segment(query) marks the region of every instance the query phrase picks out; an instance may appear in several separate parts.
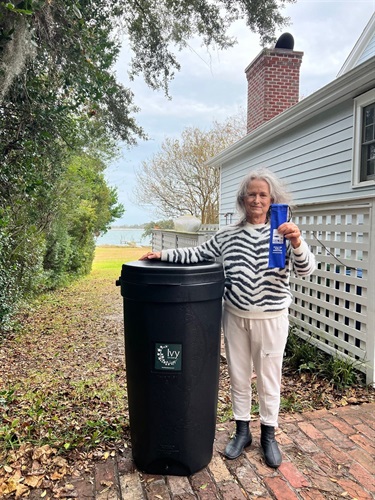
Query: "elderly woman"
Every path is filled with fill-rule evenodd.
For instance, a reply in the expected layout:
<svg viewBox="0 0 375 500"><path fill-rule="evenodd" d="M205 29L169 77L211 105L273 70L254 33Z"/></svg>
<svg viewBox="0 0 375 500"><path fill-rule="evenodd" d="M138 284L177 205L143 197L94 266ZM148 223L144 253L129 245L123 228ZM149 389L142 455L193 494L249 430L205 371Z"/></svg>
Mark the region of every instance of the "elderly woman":
<svg viewBox="0 0 375 500"><path fill-rule="evenodd" d="M278 227L278 233L285 237L287 245L285 267L271 269L268 265L270 241L270 204L289 204L290 196L280 180L268 168L249 172L242 182L237 193L237 207L241 216L236 224L223 227L208 241L197 247L166 250L146 253L141 259L157 259L188 264L222 257L226 279L226 287L224 295L223 322L224 338L230 378L233 412L236 423L236 432L223 453L230 459L237 458L252 441L249 425L252 395L251 378L254 369L257 376L261 430L261 445L267 465L275 469L281 464L282 458L275 438L280 402L281 375L283 355L288 335L288 308L292 300L289 281L292 270L297 276L309 276L315 269L315 259L301 235L299 228L292 222L285 222Z"/></svg>

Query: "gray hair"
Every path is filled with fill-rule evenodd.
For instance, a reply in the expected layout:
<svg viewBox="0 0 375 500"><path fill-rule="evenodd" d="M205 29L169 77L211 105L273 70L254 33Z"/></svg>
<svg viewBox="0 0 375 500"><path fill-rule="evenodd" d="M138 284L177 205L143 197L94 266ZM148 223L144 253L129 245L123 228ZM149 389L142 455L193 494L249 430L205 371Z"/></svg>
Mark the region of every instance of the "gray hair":
<svg viewBox="0 0 375 500"><path fill-rule="evenodd" d="M237 224L241 226L246 223L246 209L244 201L250 183L254 180L264 180L269 186L272 203L282 203L291 206L292 202L292 196L284 182L280 179L271 171L264 167L259 169L251 171L244 177L237 192L236 202L236 206L240 216L239 220Z"/></svg>

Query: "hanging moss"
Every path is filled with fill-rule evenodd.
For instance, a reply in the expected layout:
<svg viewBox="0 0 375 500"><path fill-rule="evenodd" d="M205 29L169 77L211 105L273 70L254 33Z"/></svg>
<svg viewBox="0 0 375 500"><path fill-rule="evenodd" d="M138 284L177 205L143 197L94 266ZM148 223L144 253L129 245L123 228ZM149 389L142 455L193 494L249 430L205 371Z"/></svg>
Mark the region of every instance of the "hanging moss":
<svg viewBox="0 0 375 500"><path fill-rule="evenodd" d="M1 44L2 50L0 54L0 102L2 101L13 81L22 71L28 58L34 57L36 53L35 48L31 40L31 35L27 21L24 17L9 13L3 21Z"/></svg>

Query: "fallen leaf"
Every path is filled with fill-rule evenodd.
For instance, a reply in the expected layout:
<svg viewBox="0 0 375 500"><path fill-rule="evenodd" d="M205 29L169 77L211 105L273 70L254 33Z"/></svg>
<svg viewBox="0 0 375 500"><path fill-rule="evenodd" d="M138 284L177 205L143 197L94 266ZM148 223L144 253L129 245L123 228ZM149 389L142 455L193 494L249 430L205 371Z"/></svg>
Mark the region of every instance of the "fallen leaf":
<svg viewBox="0 0 375 500"><path fill-rule="evenodd" d="M32 488L38 488L40 485L43 479L43 476L39 475L39 476L36 475L26 476L24 483Z"/></svg>
<svg viewBox="0 0 375 500"><path fill-rule="evenodd" d="M58 456L53 459L53 463L59 467L63 468L68 466L68 464L67 460L63 458Z"/></svg>
<svg viewBox="0 0 375 500"><path fill-rule="evenodd" d="M29 488L26 485L18 483L15 496L16 499L19 498L29 492Z"/></svg>
<svg viewBox="0 0 375 500"><path fill-rule="evenodd" d="M17 489L18 482L17 482L12 478L10 479L9 479L7 483L7 487L8 493L12 493L16 491Z"/></svg>
<svg viewBox="0 0 375 500"><path fill-rule="evenodd" d="M55 481L60 479L64 477L67 473L67 469L66 468L62 468L58 471L54 471L51 475L50 477L52 481Z"/></svg>

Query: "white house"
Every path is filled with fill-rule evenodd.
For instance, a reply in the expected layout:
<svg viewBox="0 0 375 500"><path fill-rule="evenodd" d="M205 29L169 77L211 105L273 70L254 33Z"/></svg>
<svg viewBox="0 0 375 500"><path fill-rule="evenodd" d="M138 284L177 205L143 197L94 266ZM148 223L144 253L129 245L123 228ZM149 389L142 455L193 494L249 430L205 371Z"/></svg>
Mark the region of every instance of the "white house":
<svg viewBox="0 0 375 500"><path fill-rule="evenodd" d="M294 212L294 218L318 258L318 271L308 279L293 279L295 301L290 311L291 320L299 335L315 343L325 351L352 359L366 375L367 383L375 383L375 18L374 14L335 80L318 91L298 102L299 70L303 53L294 51L288 38L273 49L264 49L246 69L248 81L248 135L208 162L221 169L221 215L220 225L227 224L229 214L234 213L234 201L239 182L249 170L261 166L266 166L289 183L297 208ZM278 103L284 103L284 110L275 109Z"/></svg>
<svg viewBox="0 0 375 500"><path fill-rule="evenodd" d="M309 279L292 278L294 301L290 309L290 318L298 335L314 343L326 352L344 357L356 364L357 368L365 373L367 382L375 385L375 13L359 39L335 80L299 102L299 74L303 53L293 51L293 38L287 34L281 36L274 49L264 49L246 69L248 84L248 135L209 161L221 170L221 185L220 226L235 221L235 196L239 184L248 170L265 165L289 183L296 205L292 216L317 257L318 269ZM196 245L208 238L209 232L196 235L173 232L153 231L153 248L157 249Z"/></svg>

